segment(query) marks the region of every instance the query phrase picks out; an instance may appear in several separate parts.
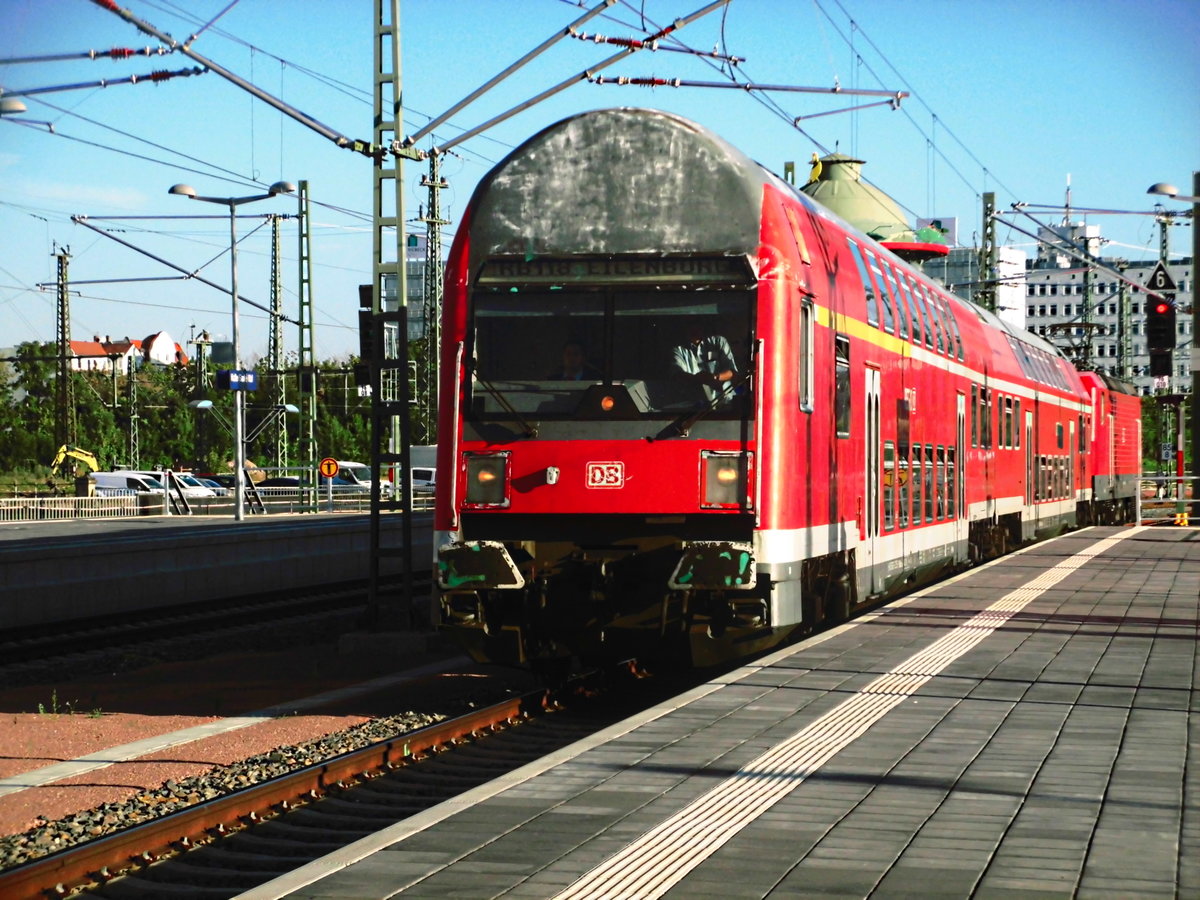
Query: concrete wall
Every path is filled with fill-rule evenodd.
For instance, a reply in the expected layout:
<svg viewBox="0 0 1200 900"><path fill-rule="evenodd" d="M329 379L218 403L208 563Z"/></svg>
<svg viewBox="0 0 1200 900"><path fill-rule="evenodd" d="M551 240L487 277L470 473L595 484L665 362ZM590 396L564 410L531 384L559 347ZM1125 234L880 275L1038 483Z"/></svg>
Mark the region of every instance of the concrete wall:
<svg viewBox="0 0 1200 900"><path fill-rule="evenodd" d="M369 573L369 516L283 516L237 523L222 518L204 524L164 527L160 518L148 524L124 521L80 523L74 535L66 525L49 534L49 526L31 526L0 541L0 628L27 627L125 612L277 591L282 589L365 580ZM418 515L413 519L413 571L422 572L430 570L432 534L430 515ZM384 516L384 544L398 544L401 521L398 516ZM399 573L403 563L397 558L384 558L383 573Z"/></svg>

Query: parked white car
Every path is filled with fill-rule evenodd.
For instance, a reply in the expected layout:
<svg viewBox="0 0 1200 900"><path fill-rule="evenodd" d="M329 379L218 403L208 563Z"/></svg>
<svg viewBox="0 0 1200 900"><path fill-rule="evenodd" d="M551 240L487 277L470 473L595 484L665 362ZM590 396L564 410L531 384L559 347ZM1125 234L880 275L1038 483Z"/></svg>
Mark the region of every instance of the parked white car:
<svg viewBox="0 0 1200 900"><path fill-rule="evenodd" d="M213 498L217 496L213 490L201 484L199 480L188 473L173 473L181 486L184 497L189 500L198 499ZM160 485L165 485L166 481L165 471L139 471L134 474L152 478L160 482Z"/></svg>

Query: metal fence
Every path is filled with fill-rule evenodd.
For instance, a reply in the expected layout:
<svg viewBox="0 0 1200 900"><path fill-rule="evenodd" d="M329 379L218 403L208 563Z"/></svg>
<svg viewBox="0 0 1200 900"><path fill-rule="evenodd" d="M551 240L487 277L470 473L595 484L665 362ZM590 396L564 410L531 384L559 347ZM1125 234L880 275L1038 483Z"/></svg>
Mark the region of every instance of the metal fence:
<svg viewBox="0 0 1200 900"><path fill-rule="evenodd" d="M1154 525L1170 524L1183 526L1200 525L1200 498L1196 497L1195 483L1196 479L1192 476L1165 475L1161 476L1143 476L1140 483L1140 520L1143 524Z"/></svg>
<svg viewBox="0 0 1200 900"><path fill-rule="evenodd" d="M139 506L138 497L131 494L126 496L62 497L0 498L0 522L8 523L37 521L134 517L146 511Z"/></svg>

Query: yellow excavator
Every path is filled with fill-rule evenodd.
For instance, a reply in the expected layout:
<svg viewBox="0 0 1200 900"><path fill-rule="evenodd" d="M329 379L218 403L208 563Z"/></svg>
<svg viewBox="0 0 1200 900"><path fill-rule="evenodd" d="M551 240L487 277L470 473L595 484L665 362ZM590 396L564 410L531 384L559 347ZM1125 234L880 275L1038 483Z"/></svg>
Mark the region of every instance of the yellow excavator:
<svg viewBox="0 0 1200 900"><path fill-rule="evenodd" d="M51 475L46 484L57 495L60 491L54 475L66 476L75 480L76 496L86 496L88 492L86 476L88 472L98 471L100 467L96 456L90 452L65 443L58 450L51 464ZM65 471L67 460L73 460L74 464ZM83 468L82 474L78 471Z"/></svg>

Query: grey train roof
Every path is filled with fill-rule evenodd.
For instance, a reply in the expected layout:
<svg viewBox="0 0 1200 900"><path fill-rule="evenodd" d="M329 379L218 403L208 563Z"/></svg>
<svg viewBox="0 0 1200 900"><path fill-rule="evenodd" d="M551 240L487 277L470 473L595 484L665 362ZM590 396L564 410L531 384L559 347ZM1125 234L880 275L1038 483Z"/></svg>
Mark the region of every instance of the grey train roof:
<svg viewBox="0 0 1200 900"><path fill-rule="evenodd" d="M762 188L773 176L709 130L673 114L648 109L614 108L580 114L551 125L510 153L479 185L472 200L470 270L475 273L484 259L495 256L536 256L698 253L756 255L759 243Z"/></svg>

